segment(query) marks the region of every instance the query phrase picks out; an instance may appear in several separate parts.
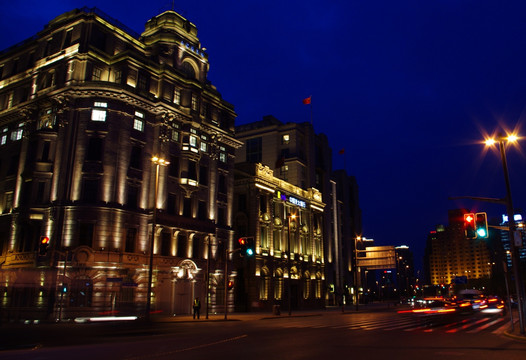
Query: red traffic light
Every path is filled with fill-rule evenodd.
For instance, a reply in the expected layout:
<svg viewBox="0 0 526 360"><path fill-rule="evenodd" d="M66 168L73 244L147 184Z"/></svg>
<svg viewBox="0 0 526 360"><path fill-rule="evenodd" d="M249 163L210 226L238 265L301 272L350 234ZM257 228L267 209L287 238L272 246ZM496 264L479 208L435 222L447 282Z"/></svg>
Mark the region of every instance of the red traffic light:
<svg viewBox="0 0 526 360"><path fill-rule="evenodd" d="M246 245L247 241L246 238L242 237L243 238L239 238L238 243L241 245Z"/></svg>
<svg viewBox="0 0 526 360"><path fill-rule="evenodd" d="M229 291L230 290L234 287L234 281L230 280L229 279L227 287Z"/></svg>
<svg viewBox="0 0 526 360"><path fill-rule="evenodd" d="M464 229L466 238L470 239L475 238L477 237L476 233L475 224L475 215L472 213L467 213L465 214L464 215Z"/></svg>
<svg viewBox="0 0 526 360"><path fill-rule="evenodd" d="M40 241L41 244L49 244L50 239L48 238L50 237L45 236L41 236Z"/></svg>

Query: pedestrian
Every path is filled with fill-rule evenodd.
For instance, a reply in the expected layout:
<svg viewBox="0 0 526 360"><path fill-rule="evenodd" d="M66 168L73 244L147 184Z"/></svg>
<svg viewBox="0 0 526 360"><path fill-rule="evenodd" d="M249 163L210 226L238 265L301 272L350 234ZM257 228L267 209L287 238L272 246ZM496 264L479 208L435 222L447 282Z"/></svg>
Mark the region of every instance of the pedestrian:
<svg viewBox="0 0 526 360"><path fill-rule="evenodd" d="M193 319L195 319L197 314L197 319L199 319L200 315L200 311L201 305L200 301L198 297L197 296L194 300L193 305Z"/></svg>

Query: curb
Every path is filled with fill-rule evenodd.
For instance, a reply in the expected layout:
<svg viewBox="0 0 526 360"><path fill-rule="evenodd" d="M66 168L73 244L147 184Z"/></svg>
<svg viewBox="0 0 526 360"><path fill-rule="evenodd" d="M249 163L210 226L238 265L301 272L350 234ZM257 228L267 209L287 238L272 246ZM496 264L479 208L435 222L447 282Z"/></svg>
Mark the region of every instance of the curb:
<svg viewBox="0 0 526 360"><path fill-rule="evenodd" d="M511 333L507 331L504 331L503 334L508 337L517 340L522 341L526 341L526 336L522 335L518 335Z"/></svg>

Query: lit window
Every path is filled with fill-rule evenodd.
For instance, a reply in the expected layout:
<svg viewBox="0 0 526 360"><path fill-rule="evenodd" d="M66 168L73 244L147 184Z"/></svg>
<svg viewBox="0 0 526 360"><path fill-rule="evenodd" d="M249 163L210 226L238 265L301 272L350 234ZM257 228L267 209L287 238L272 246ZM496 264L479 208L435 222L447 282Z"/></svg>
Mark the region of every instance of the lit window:
<svg viewBox="0 0 526 360"><path fill-rule="evenodd" d="M179 136L180 138L179 132L175 130L172 130L172 141L178 142L179 140Z"/></svg>
<svg viewBox="0 0 526 360"><path fill-rule="evenodd" d="M190 136L190 138L189 142L191 146L196 147L197 147L197 137L195 136Z"/></svg>
<svg viewBox="0 0 526 360"><path fill-rule="evenodd" d="M92 81L99 81L101 80L102 70L100 68L96 67L93 68L92 77Z"/></svg>
<svg viewBox="0 0 526 360"><path fill-rule="evenodd" d="M197 97L196 95L192 95L191 106L192 110L196 111L198 106L198 102Z"/></svg>
<svg viewBox="0 0 526 360"><path fill-rule="evenodd" d="M288 144L290 141L290 136L287 134L286 134L282 136L282 143L284 144Z"/></svg>
<svg viewBox="0 0 526 360"><path fill-rule="evenodd" d="M7 135L6 133L8 132L8 128L7 127L2 130L2 135L0 139L0 145L5 145L7 141Z"/></svg>
<svg viewBox="0 0 526 360"><path fill-rule="evenodd" d="M180 104L180 98L181 96L180 91L179 89L175 89L174 92L173 102L178 105Z"/></svg>
<svg viewBox="0 0 526 360"><path fill-rule="evenodd" d="M136 111L135 114L133 128L136 130L143 132L144 130L144 114L140 112Z"/></svg>
<svg viewBox="0 0 526 360"><path fill-rule="evenodd" d="M96 102L94 103L94 107L92 110L91 120L94 121L100 121L104 122L106 119L107 110L106 112L107 104L106 102Z"/></svg>
<svg viewBox="0 0 526 360"><path fill-rule="evenodd" d="M11 139L12 141L16 141L22 139L23 129L21 128L19 128L23 125L21 124L18 129L14 130L11 134Z"/></svg>
<svg viewBox="0 0 526 360"><path fill-rule="evenodd" d="M121 83L122 79L122 72L119 70L115 70L114 73L114 82L117 83Z"/></svg>
<svg viewBox="0 0 526 360"><path fill-rule="evenodd" d="M221 162L226 163L227 161L227 156L225 152L226 150L225 148L221 146L220 148L219 159Z"/></svg>
<svg viewBox="0 0 526 360"><path fill-rule="evenodd" d="M207 152L207 143L203 141L200 144L200 150L203 152Z"/></svg>

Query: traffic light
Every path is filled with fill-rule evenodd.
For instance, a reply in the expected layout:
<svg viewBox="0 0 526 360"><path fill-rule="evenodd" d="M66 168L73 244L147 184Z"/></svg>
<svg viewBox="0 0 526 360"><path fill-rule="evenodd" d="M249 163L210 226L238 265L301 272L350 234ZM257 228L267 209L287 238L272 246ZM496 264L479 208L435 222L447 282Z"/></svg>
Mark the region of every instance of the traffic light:
<svg viewBox="0 0 526 360"><path fill-rule="evenodd" d="M240 254L242 257L246 255L247 256L253 256L254 252L255 252L254 245L254 241L253 237L242 237L238 239L238 243L240 248Z"/></svg>
<svg viewBox="0 0 526 360"><path fill-rule="evenodd" d="M250 237L246 239L247 243L246 251L245 252L247 256L253 256L255 252L255 249L254 238Z"/></svg>
<svg viewBox="0 0 526 360"><path fill-rule="evenodd" d="M230 280L229 280L227 285L227 289L230 290L232 290L234 286L234 281Z"/></svg>
<svg viewBox="0 0 526 360"><path fill-rule="evenodd" d="M464 215L464 226L465 234L466 238L471 239L476 238L477 236L475 225L475 217L473 213L467 213L465 214Z"/></svg>
<svg viewBox="0 0 526 360"><path fill-rule="evenodd" d="M48 248L50 239L46 236L42 236L40 237L39 248L39 255L41 256L45 256L47 253Z"/></svg>
<svg viewBox="0 0 526 360"><path fill-rule="evenodd" d="M488 236L488 232L487 215L485 212L475 213L475 223L476 233L478 238L487 238Z"/></svg>

